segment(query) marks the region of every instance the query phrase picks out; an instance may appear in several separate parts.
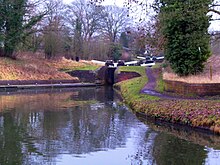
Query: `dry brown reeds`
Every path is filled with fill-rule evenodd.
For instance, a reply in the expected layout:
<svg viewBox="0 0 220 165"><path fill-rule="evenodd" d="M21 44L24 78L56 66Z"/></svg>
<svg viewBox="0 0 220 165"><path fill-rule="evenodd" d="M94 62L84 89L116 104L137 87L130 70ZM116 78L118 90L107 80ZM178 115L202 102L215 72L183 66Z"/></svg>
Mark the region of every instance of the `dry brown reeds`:
<svg viewBox="0 0 220 165"><path fill-rule="evenodd" d="M204 72L200 73L196 75L191 75L183 77L181 77L174 73L172 71L170 68L164 70L163 75L163 79L167 80L178 81L189 83L220 83L220 55L212 55L205 64L205 67Z"/></svg>

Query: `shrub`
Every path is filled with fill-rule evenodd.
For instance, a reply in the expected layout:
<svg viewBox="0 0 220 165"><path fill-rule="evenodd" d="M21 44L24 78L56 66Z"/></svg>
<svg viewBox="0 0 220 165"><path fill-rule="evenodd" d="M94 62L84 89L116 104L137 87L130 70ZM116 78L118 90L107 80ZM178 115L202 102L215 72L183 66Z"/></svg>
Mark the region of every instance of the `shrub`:
<svg viewBox="0 0 220 165"><path fill-rule="evenodd" d="M209 40L210 42L210 37L208 33L209 21L210 17L207 14L210 2L209 0L193 0L189 1L177 0L160 0L160 20L162 24L162 32L166 40L165 47L165 57L169 62L174 72L181 76L185 76L191 74L195 74L202 71L204 67L203 63L206 62L211 53L210 52L210 47Z"/></svg>

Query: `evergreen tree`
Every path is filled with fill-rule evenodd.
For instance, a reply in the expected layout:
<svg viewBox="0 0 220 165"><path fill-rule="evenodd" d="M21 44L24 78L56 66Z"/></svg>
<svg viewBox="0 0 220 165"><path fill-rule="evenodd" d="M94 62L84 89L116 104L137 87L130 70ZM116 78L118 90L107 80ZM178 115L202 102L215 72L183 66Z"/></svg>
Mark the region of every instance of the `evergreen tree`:
<svg viewBox="0 0 220 165"><path fill-rule="evenodd" d="M13 54L16 47L27 35L27 31L41 19L45 13L40 15L34 16L27 20L27 16L25 15L28 11L28 1L26 0L1 0L0 3L0 48L3 52L3 56L9 57L11 58L15 58Z"/></svg>
<svg viewBox="0 0 220 165"><path fill-rule="evenodd" d="M122 48L120 44L116 43L111 43L108 53L108 57L114 60L115 62L119 60L122 55Z"/></svg>
<svg viewBox="0 0 220 165"><path fill-rule="evenodd" d="M210 17L207 15L209 8L210 0L159 0L158 4L160 7L160 19L162 26L162 31L166 41L165 46L165 54L166 58L169 62L173 70L179 75L183 76L191 74L195 74L202 71L204 67L203 63L207 61L207 60L210 55L210 46L209 42L210 38L207 29L208 31Z"/></svg>
<svg viewBox="0 0 220 165"><path fill-rule="evenodd" d="M84 58L82 57L83 55L83 50L82 35L82 23L78 17L76 20L74 35L74 50L76 57Z"/></svg>
<svg viewBox="0 0 220 165"><path fill-rule="evenodd" d="M120 38L120 42L122 46L128 48L129 47L129 43L128 38L126 32L122 32Z"/></svg>

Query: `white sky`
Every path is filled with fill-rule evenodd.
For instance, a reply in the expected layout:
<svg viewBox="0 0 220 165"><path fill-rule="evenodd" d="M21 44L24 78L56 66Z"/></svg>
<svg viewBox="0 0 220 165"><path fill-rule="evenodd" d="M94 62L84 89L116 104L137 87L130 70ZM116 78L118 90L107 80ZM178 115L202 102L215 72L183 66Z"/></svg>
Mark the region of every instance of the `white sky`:
<svg viewBox="0 0 220 165"><path fill-rule="evenodd" d="M121 7L123 7L123 2L126 0L106 0L101 4L106 5L117 5ZM220 31L220 20L216 21L212 21L210 26L209 29L211 31L216 30ZM74 1L75 0L63 0L64 3L70 3ZM216 14L215 15L214 13L213 18L220 18L220 16Z"/></svg>
<svg viewBox="0 0 220 165"><path fill-rule="evenodd" d="M124 0L106 0L101 4L108 5L114 5L115 4L122 7L123 5ZM75 0L63 0L64 3L70 3L74 1Z"/></svg>

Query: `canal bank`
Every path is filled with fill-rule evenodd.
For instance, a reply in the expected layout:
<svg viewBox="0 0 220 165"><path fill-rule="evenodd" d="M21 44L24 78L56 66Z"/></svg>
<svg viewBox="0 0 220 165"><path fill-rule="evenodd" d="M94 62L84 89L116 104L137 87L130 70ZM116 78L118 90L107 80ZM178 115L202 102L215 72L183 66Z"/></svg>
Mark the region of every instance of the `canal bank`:
<svg viewBox="0 0 220 165"><path fill-rule="evenodd" d="M19 85L0 85L0 92L21 90L26 89L40 89L57 88L66 88L83 87L93 87L100 86L99 84L91 83L61 83L59 84L35 84Z"/></svg>
<svg viewBox="0 0 220 165"><path fill-rule="evenodd" d="M0 93L3 92L9 92L23 90L34 89L32 90L43 89L52 89L67 88L86 87L93 87L100 86L101 84L85 82L80 82L77 80L30 80L21 80L17 81L11 80L13 81L0 81Z"/></svg>
<svg viewBox="0 0 220 165"><path fill-rule="evenodd" d="M149 68L148 67L146 71L144 67L133 66L135 67L121 67L116 70L116 75L121 73L128 72L130 73L135 72L142 76L136 77L132 74L135 78L125 81L118 82L113 86L120 91L122 96L127 104L133 109L135 113L145 118L150 118L154 120L159 122L163 121L167 123L180 125L187 126L208 132L213 133L220 134L220 102L218 97L206 97L208 98L200 97L185 97L178 95L171 95L163 91L163 82L160 75L160 68L153 69ZM26 80L22 81L8 81L3 83L3 80L0 84L0 92L13 91L22 89L61 88L90 87L99 86L102 84L84 82L83 83L78 80L39 80L33 81ZM122 79L123 81L123 76L121 77L116 76L116 80ZM99 77L103 77L101 73ZM126 73L121 75L127 75Z"/></svg>
<svg viewBox="0 0 220 165"><path fill-rule="evenodd" d="M163 121L172 124L176 124L186 126L207 132L211 133L220 134L220 102L218 97L185 97L178 95L170 95L167 93L162 91L163 82L159 74L158 69L153 69L150 71L152 74L148 75L149 71L148 69L146 72L144 68L135 67L131 69L133 69L143 76L126 81L120 82L114 85L116 89L120 90L122 96L127 104L138 114L144 116L145 119L150 118L156 121Z"/></svg>
<svg viewBox="0 0 220 165"><path fill-rule="evenodd" d="M107 165L118 164L122 165L135 164L149 165L150 164L161 165L198 164L217 164L220 160L215 154L220 152L219 147L219 136L205 134L180 130L178 132L167 130L166 132L167 127L160 127L152 122L146 123L141 121L123 104L115 91L110 87L86 88L78 88L58 89L51 91L43 91L23 93L17 93L4 95L0 95L1 104L0 117L0 147L1 151L0 164L8 165L15 164L43 164L70 165L74 162L75 165L94 164L103 164Z"/></svg>

